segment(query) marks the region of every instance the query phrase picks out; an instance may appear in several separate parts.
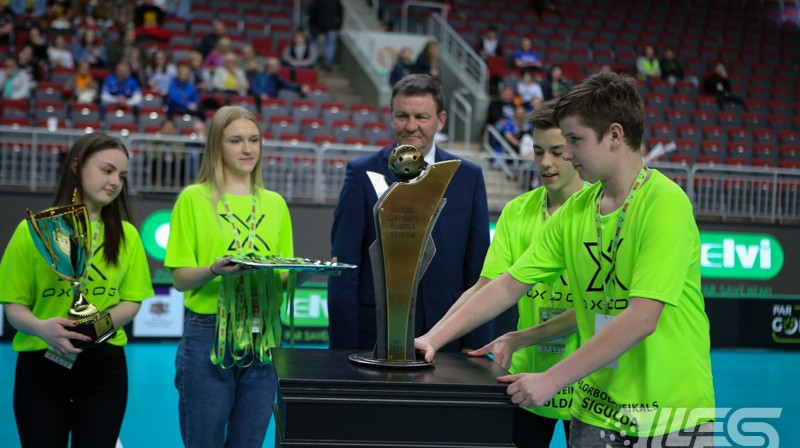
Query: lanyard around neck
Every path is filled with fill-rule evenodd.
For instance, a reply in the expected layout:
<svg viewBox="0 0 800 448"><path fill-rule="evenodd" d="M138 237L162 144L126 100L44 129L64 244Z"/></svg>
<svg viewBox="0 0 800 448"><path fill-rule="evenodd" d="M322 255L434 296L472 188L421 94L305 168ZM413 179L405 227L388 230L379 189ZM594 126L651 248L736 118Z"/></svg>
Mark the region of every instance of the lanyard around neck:
<svg viewBox="0 0 800 448"><path fill-rule="evenodd" d="M223 206L230 222L233 234L237 252L237 256L241 257L254 252L254 248L256 223L256 200L255 193L251 193L251 211L246 221L246 224L248 228L248 236L244 246L242 243L239 231L236 225L234 216L225 194L222 195ZM247 252L245 253L245 248L246 246Z"/></svg>
<svg viewBox="0 0 800 448"><path fill-rule="evenodd" d="M88 259L87 261L87 265L81 278L81 282L85 283L88 281L89 277L90 266L93 258L98 249L98 244L99 236L103 227L102 222L102 218L98 218L98 220L94 222L90 222L91 237L89 251L87 255Z"/></svg>
<svg viewBox="0 0 800 448"><path fill-rule="evenodd" d="M611 260L610 270L607 276L603 276L603 293L604 297L605 313L608 314L611 303L611 299L610 284L615 275L616 259L622 229L628 209L629 209L635 194L644 182L648 175L648 171L647 167L643 165L619 211L618 218L610 250ZM597 239L598 259L598 264L600 267L600 274L602 277L603 244L601 220L601 203L603 195L602 187L595 200L596 209L595 219Z"/></svg>

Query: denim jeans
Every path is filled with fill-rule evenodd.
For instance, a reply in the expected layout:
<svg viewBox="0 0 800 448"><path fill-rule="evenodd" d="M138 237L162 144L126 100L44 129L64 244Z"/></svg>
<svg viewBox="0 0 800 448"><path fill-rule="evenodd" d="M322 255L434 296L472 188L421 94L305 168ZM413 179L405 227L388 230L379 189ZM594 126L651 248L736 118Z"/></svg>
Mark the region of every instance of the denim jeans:
<svg viewBox="0 0 800 448"><path fill-rule="evenodd" d="M277 380L272 364L263 364L255 361L247 368L234 367L227 369L211 364L210 353L215 335L215 315L202 315L187 310L184 325L184 330L176 357L176 370L175 385L179 393L179 416L181 435L186 448L215 447L258 448L262 446L271 417L277 386Z"/></svg>
<svg viewBox="0 0 800 448"><path fill-rule="evenodd" d="M640 438L621 434L615 431L589 425L573 418L570 425L569 448L653 448L660 447L681 448L685 447L696 448L713 448L713 422L707 422L695 427L649 438Z"/></svg>
<svg viewBox="0 0 800 448"><path fill-rule="evenodd" d="M334 29L325 31L312 36L312 45L318 46L318 41L319 35L324 35L325 39L325 46L323 62L325 68L329 68L333 65L337 42L337 30ZM322 52L318 53L322 55Z"/></svg>

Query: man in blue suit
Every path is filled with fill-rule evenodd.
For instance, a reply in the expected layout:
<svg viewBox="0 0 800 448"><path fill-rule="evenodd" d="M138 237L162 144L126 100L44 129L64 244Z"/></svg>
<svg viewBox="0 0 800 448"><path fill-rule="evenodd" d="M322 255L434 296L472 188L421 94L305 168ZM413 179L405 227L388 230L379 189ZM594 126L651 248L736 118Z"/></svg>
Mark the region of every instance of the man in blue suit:
<svg viewBox="0 0 800 448"><path fill-rule="evenodd" d="M335 212L332 233L332 255L339 262L359 265L358 269L346 270L339 276L329 277L328 289L329 327L331 348L372 350L376 340L376 323L373 279L368 248L376 240L373 209L379 195L387 186L382 176L390 182L401 181L388 170L388 157L392 147L386 147L373 154L353 160L347 166L346 177ZM465 290L469 288L478 278L489 243L488 214L485 186L481 168L463 159L444 195L446 203L431 232L437 252L418 286L415 317L415 336L423 334L433 327ZM443 128L446 116L442 86L434 77L420 74L407 76L394 85L392 95L392 126L396 144L410 144L419 149L427 164L458 158L435 146L434 135ZM490 324L486 324L445 347L449 352L482 347L491 340Z"/></svg>

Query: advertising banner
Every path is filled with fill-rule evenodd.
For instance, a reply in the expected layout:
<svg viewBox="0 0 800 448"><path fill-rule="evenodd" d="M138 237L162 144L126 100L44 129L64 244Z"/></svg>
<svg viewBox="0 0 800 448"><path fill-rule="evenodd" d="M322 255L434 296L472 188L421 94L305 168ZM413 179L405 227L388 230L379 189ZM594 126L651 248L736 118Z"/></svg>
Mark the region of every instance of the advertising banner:
<svg viewBox="0 0 800 448"><path fill-rule="evenodd" d="M800 254L795 248L800 247L800 229L789 226L769 226L701 223L701 261L702 289L711 326L712 346L723 347L800 349Z"/></svg>
<svg viewBox="0 0 800 448"><path fill-rule="evenodd" d="M157 337L158 338L173 337L177 338L181 336L183 329L184 308L183 301L183 294L172 287L154 286L156 295L143 301L140 309L133 321L132 328L132 336L136 338L140 337L147 338Z"/></svg>

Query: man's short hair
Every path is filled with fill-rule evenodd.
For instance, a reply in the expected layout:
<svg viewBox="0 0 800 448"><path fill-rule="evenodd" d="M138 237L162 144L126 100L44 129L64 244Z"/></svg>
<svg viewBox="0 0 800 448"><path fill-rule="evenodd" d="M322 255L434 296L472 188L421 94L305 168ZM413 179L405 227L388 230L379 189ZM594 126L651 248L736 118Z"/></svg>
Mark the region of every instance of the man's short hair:
<svg viewBox="0 0 800 448"><path fill-rule="evenodd" d="M600 72L593 75L571 88L567 94L560 98L555 107L555 121L559 122L569 116L577 117L580 122L594 131L598 139L604 136L612 123L618 123L624 129L625 141L633 150L638 150L641 144L644 126L644 107L643 102L638 92L636 81L630 76L613 72L607 73Z"/></svg>
<svg viewBox="0 0 800 448"><path fill-rule="evenodd" d="M398 95L407 96L416 96L431 95L436 103L436 110L437 114L444 112L445 108L444 99L444 92L441 84L437 78L427 74L412 74L404 77L393 86L391 99L393 107L393 99Z"/></svg>
<svg viewBox="0 0 800 448"><path fill-rule="evenodd" d="M555 128L559 128L555 118L555 106L558 101L554 99L543 103L532 112L527 118L527 119L531 124L534 129L543 130L547 130Z"/></svg>

